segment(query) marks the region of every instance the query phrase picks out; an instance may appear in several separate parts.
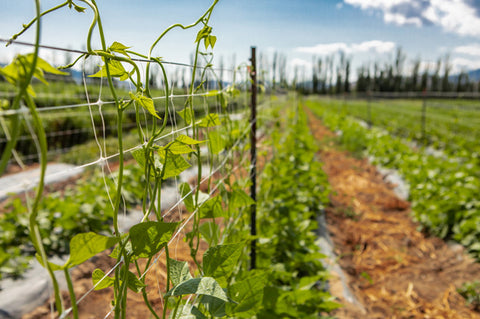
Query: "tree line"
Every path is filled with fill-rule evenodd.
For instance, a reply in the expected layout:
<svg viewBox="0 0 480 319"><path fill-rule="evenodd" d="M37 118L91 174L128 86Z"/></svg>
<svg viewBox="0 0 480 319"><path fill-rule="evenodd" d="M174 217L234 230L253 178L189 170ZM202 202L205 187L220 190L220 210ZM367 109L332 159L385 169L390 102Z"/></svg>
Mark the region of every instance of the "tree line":
<svg viewBox="0 0 480 319"><path fill-rule="evenodd" d="M452 66L449 55L439 58L433 66L422 65L420 58L414 59L407 71L406 64L407 56L399 46L395 52L393 59L389 62L364 64L357 68L357 81L352 81L352 57L347 55L342 50L336 54L323 57L312 57L311 72L307 72L305 67L295 67L293 80L287 81L287 62L285 54L275 52L270 64L266 55L260 55L260 79L273 89L286 88L294 88L303 93L324 94L339 94L355 92L361 93L372 92L420 92L424 91L435 92L478 92L479 84L475 79L471 79L466 71L452 76Z"/></svg>

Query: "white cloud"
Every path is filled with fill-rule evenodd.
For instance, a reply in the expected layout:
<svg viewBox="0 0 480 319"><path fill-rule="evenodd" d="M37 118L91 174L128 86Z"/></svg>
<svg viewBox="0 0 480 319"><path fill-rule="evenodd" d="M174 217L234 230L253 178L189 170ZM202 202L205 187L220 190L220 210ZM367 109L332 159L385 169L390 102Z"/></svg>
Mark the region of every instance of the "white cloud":
<svg viewBox="0 0 480 319"><path fill-rule="evenodd" d="M459 46L454 49L455 54L456 53L468 55L473 56L480 56L480 44L470 44L472 45Z"/></svg>
<svg viewBox="0 0 480 319"><path fill-rule="evenodd" d="M455 58L451 60L451 67L452 65L451 74L461 73L460 72L462 71L480 69L480 62L478 59L470 60L472 59L462 58Z"/></svg>
<svg viewBox="0 0 480 319"><path fill-rule="evenodd" d="M291 62L291 63L293 67L303 67L310 68L312 67L312 63L303 59L298 58L294 58Z"/></svg>
<svg viewBox="0 0 480 319"><path fill-rule="evenodd" d="M371 51L379 53L387 53L393 51L395 48L395 43L390 41L389 41L370 40L372 41L365 41L358 44L352 44L351 47L353 52L371 52Z"/></svg>
<svg viewBox="0 0 480 319"><path fill-rule="evenodd" d="M326 44L319 44L314 46L308 47L299 47L295 49L295 51L319 55L329 55L337 53L342 51L348 54L359 53L372 52L381 53L381 54L390 52L394 50L395 46L395 42L386 41L372 40L370 41L366 41L359 43L348 44L343 42L330 43Z"/></svg>
<svg viewBox="0 0 480 319"><path fill-rule="evenodd" d="M476 36L480 37L480 18L476 9L469 0L344 0L345 3L358 7L363 10L376 10L383 13L384 22L400 25L410 25L421 26L431 24L437 25L447 31L466 36Z"/></svg>

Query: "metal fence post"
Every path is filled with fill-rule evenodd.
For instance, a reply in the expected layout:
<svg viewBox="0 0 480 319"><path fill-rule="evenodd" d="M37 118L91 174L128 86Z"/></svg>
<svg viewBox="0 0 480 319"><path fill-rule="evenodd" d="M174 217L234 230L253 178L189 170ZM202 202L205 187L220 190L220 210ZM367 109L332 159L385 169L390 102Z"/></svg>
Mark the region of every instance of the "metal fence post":
<svg viewBox="0 0 480 319"><path fill-rule="evenodd" d="M257 233L256 227L256 164L257 160L256 153L256 118L257 96L257 85L256 62L256 47L251 47L251 66L250 70L251 82L251 115L250 119L251 129L250 140L251 148L250 146L251 169L250 173L251 183L250 195L255 202L251 207L251 235L253 238L251 244L251 252L250 254L251 260L250 269L256 269L256 241L255 237Z"/></svg>
<svg viewBox="0 0 480 319"><path fill-rule="evenodd" d="M426 137L426 109L427 105L426 100L426 90L423 90L422 95L423 95L423 99L421 115L421 140L424 146L426 146L427 142Z"/></svg>
<svg viewBox="0 0 480 319"><path fill-rule="evenodd" d="M367 120L368 128L370 129L372 126L373 125L372 120L371 105L372 101L372 93L369 89L367 92Z"/></svg>

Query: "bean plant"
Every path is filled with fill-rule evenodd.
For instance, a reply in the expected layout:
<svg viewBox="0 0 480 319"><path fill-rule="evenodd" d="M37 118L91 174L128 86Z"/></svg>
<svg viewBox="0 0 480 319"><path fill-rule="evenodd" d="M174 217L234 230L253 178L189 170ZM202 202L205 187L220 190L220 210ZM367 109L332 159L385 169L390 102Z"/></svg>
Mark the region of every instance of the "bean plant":
<svg viewBox="0 0 480 319"><path fill-rule="evenodd" d="M323 258L315 241L316 216L327 199L328 190L326 178L314 156L316 150L306 124L306 116L297 110L296 116L286 117L277 109L269 110L260 122L273 138L272 148L274 156L262 175L261 202L256 203L245 192L249 185L246 166L250 164L245 155L250 146L246 140L251 126L244 120L234 120L229 117L228 103L240 93L234 81L230 87L207 91L207 74L212 73L212 52L217 41L209 20L219 0L215 0L202 16L189 25L174 24L160 34L146 53L135 52L131 47L115 41L108 45L102 24L101 14L95 0L68 0L45 11L40 11L40 0L35 0L36 16L10 39L14 41L30 28L35 28L36 33L34 53L18 56L8 65L0 69L0 73L12 86L16 93L14 100L3 106L13 111L9 121L10 138L0 159L0 174L4 173L18 139L20 122L19 110L26 104L39 142L40 180L32 201L28 202L28 218L18 228L23 235L28 234L38 262L47 269L53 284L56 310L60 318L79 318L78 300L69 271L108 249L115 265L112 269L95 269L92 274L93 289L112 289L113 296L111 313L117 318L128 318L127 290L141 295L153 318L207 318L224 317L247 318L299 318L318 317L338 306L322 284L329 277L319 260ZM44 195L47 147L44 124L38 113L32 79L36 78L46 84L44 73L62 74L64 70L93 57L100 57L102 64L97 72L88 76L106 81L116 109L116 134L118 149L118 170L107 176L104 189L91 188L81 183L61 194ZM93 17L86 39L86 51L69 64L58 70L39 57L41 22L50 12L74 9L80 14L91 12ZM152 54L164 37L174 29L195 29L193 64L188 94L182 109L178 112L168 97L173 93L162 59ZM177 185L182 204L187 212L180 221L162 211L162 187L193 166L197 168L195 182ZM161 258L167 270L161 307L154 305L147 294L146 279L148 272ZM143 218L127 232L121 232L118 215L132 205L141 207ZM189 247L193 270L187 261L172 258L168 245L182 232ZM122 119L134 109L138 136L137 147L127 150ZM165 97L161 106L154 103L152 89L148 81L153 67L158 67L163 77ZM202 96L205 105L208 98L214 98L221 107L200 117L194 108L194 96ZM177 115L181 117L185 126L172 134L168 143L159 143L167 133L167 119ZM257 237L250 236L249 227L251 205L258 205L261 234ZM250 269L247 251L252 239L259 242L259 261L257 269ZM64 232L56 238L70 242L53 248L52 232L44 226L45 215L49 225L63 225ZM68 285L70 307L65 307L56 274L63 271ZM54 249L70 254L65 264L55 264L48 259ZM23 209L19 199L11 203L12 211L7 215L13 223L21 222L15 211ZM57 218L43 212L61 207L70 212ZM117 87L118 81L129 83L131 88L126 98ZM101 46L95 49L91 43L94 32L99 35ZM126 155L136 160L134 167L125 165ZM94 185L106 176L88 176ZM145 113L150 117L149 125L141 124ZM92 194L99 196L92 202L82 200ZM202 164L206 157L211 164L208 168ZM87 220L88 228L76 227ZM0 248L0 265L5 257ZM5 219L0 222L0 229L6 225ZM145 77L140 74L144 62ZM201 249L203 241L209 248ZM105 156L100 150L100 160Z"/></svg>
<svg viewBox="0 0 480 319"><path fill-rule="evenodd" d="M246 237L238 231L228 240L219 227L210 227L209 234L205 226L200 224L200 219L212 219L211 225L216 225L215 219L240 220L241 209L253 204L238 183L232 184L226 179L223 187L216 185L221 194L204 193L199 189L203 174L201 147L207 143L211 157L229 148L242 148L244 144L229 143L229 128L236 128L226 113L227 99L238 91L234 87L220 91L213 91L205 95L217 97L223 106L219 113L210 113L198 120L194 111L193 95L205 91L205 77L212 64L199 69L199 59L207 55L201 51L215 48L216 38L209 23L218 0L214 1L201 17L190 25L174 24L159 35L145 54L133 51L130 47L118 42L107 45L100 12L95 0L66 1L45 11L40 11L40 0L35 0L36 17L11 38L13 42L28 29L36 28L34 53L16 56L12 63L0 70L0 74L16 89L16 96L8 108L17 111L24 103L28 108L39 143L40 163L40 179L34 199L29 207L28 232L38 260L48 271L52 280L55 297L55 307L61 318L71 315L76 319L80 316L69 270L108 248L114 248L110 256L117 260L112 275L100 269L93 271L92 278L95 289L112 288L114 292L113 311L115 318L127 318L127 289L140 293L154 318L178 318L188 316L203 318L207 315L213 317L233 316L248 311L259 303L252 300L249 285L261 275L233 280L234 271L246 245ZM65 9L73 9L80 13L92 12L93 18L87 34L86 45L87 50L72 63L62 68L70 68L82 60L96 56L101 58L102 66L98 72L88 76L106 79L117 111L118 167L111 206L112 226L109 233L85 232L72 235L69 245L70 258L62 265L51 263L45 245L45 235L40 232L39 211L43 198L47 160L47 145L44 126L34 101L35 93L31 84L33 77L47 84L43 73L65 74L39 57L41 22L49 13ZM188 129L189 134L176 134L171 142L161 147L157 142L165 131L168 117L174 110L168 98L164 99L163 119L154 104L148 80L153 64L159 67L165 83L165 98L171 94L166 71L161 58L151 55L166 34L175 29L195 29L199 29L196 37L194 59L188 97L182 110L178 112ZM118 217L122 207L125 172L122 122L125 112L133 107L136 113L139 147L132 154L143 173L143 189L141 193L142 221L125 233L120 232ZM191 167L193 162L198 168L196 184L192 187L186 183L179 186L183 201L190 215L186 221L166 222L160 209L162 184ZM151 304L145 288L145 275L162 251L167 267L166 291L163 296L162 313L158 312ZM193 278L186 261L173 260L169 255L168 244L190 220L193 228L186 236L197 269ZM18 139L20 120L19 113L15 113L10 120L11 136L0 159L0 173L4 172ZM66 275L71 307L66 309L59 287L55 271L61 271ZM128 99L120 98L114 81L129 81L132 88ZM141 127L141 108L156 120L148 127ZM210 244L201 261L198 257L201 237ZM147 60L145 78L141 76L138 59ZM93 48L92 37L97 31L101 44L100 48ZM259 285L256 297L260 300L263 287ZM183 299L186 294L194 296L190 302ZM139 259L147 259L142 270ZM208 189L213 187L210 177Z"/></svg>

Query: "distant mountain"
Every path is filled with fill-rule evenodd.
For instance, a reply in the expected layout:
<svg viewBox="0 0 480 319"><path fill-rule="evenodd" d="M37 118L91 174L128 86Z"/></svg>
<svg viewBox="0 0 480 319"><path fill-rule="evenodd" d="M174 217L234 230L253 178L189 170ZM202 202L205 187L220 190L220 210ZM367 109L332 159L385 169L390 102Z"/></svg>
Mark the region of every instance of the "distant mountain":
<svg viewBox="0 0 480 319"><path fill-rule="evenodd" d="M470 80L473 81L479 81L480 79L480 69L475 69L477 70L473 70L466 73L468 74Z"/></svg>

